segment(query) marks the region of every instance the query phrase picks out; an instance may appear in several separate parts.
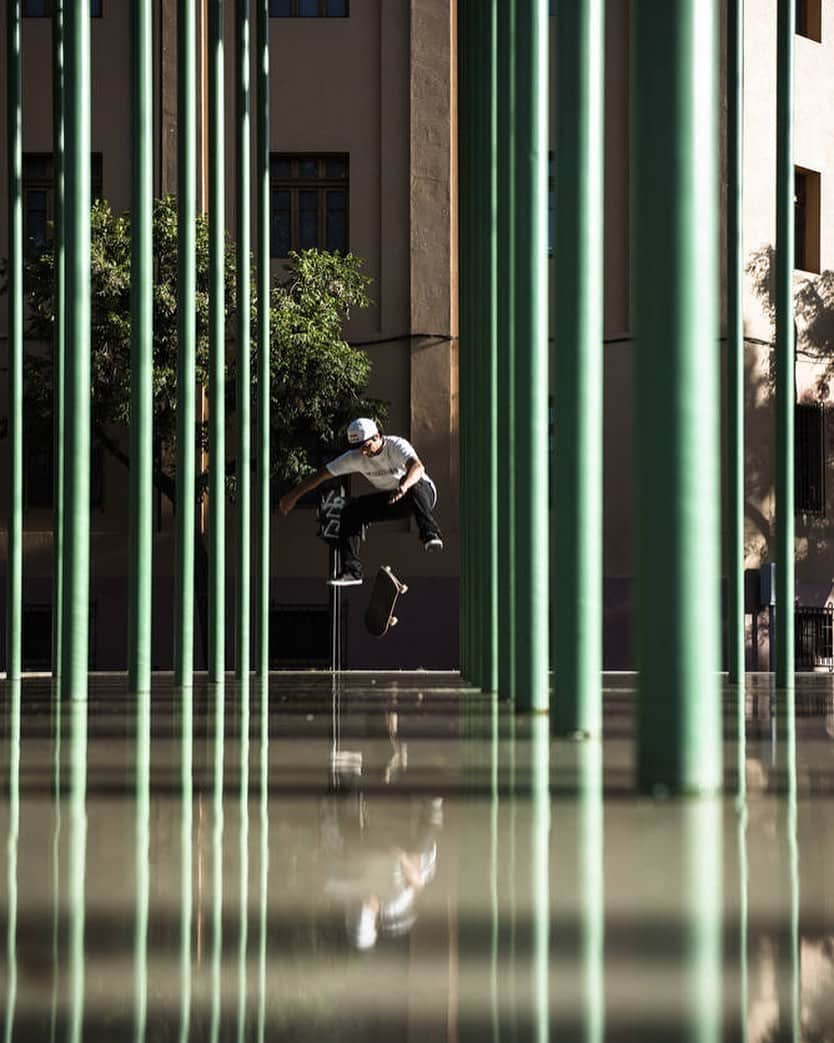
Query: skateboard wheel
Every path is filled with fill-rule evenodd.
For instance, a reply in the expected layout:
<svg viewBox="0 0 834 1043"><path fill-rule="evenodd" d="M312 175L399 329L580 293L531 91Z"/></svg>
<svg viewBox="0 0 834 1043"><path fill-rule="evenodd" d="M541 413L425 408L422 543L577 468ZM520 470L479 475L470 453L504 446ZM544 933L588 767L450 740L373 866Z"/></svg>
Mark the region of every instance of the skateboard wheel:
<svg viewBox="0 0 834 1043"><path fill-rule="evenodd" d="M400 590L400 594L404 594L408 592L408 586L402 586Z"/></svg>
<svg viewBox="0 0 834 1043"><path fill-rule="evenodd" d="M390 622L390 626L396 626L398 622L398 620L396 617L392 617L391 621Z"/></svg>

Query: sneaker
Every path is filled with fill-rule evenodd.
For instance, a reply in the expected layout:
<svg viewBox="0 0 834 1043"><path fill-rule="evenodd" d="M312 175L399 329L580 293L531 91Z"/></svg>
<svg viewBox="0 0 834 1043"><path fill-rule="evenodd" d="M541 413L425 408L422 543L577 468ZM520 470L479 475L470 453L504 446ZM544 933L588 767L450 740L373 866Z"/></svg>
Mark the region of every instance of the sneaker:
<svg viewBox="0 0 834 1043"><path fill-rule="evenodd" d="M363 581L363 578L349 573L343 573L327 581L330 586L342 586L361 585Z"/></svg>
<svg viewBox="0 0 834 1043"><path fill-rule="evenodd" d="M439 534L432 534L424 540L424 546L425 550L431 552L443 550L444 546L443 541Z"/></svg>

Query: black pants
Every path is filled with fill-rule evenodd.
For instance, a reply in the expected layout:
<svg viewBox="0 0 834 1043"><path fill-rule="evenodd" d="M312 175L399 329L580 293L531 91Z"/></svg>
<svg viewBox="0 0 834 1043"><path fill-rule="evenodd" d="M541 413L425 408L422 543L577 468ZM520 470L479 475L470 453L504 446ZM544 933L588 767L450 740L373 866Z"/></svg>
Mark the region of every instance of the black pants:
<svg viewBox="0 0 834 1043"><path fill-rule="evenodd" d="M414 516L419 532L422 542L440 532L432 514L434 494L433 485L421 478L400 500L393 504L389 503L392 490L362 496L350 501L341 514L340 541L341 564L343 572L358 576L362 576L362 566L359 556L362 528L369 523Z"/></svg>

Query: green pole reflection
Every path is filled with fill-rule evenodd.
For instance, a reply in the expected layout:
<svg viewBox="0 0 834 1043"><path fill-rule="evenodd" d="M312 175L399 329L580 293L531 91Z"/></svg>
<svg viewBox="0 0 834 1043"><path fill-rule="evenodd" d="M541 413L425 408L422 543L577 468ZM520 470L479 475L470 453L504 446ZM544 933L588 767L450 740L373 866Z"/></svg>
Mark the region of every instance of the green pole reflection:
<svg viewBox="0 0 834 1043"><path fill-rule="evenodd" d="M9 822L7 844L7 982L5 1022L5 1042L12 1043L17 991L17 918L18 895L18 850L20 811L19 778L20 774L20 725L21 703L20 680L7 681L10 714L9 728Z"/></svg>
<svg viewBox="0 0 834 1043"><path fill-rule="evenodd" d="M267 676L263 676L261 680L260 729L261 753L260 770L260 816L261 838L260 894L259 982L259 993L257 1027L257 1041L263 1043L265 1036L266 1006L267 916L268 904L269 842L268 777L269 738L268 733L269 707L269 685Z"/></svg>
<svg viewBox="0 0 834 1043"><path fill-rule="evenodd" d="M212 1043L217 1043L219 1038L221 1007L221 984L223 889L223 783L224 761L224 689L222 685L214 685L215 714L214 727L214 787L213 792L214 824L212 845L213 853L213 944L211 961L212 977L210 1036Z"/></svg>
<svg viewBox="0 0 834 1043"><path fill-rule="evenodd" d="M249 834L248 811L249 777L249 684L245 681L241 687L240 764L240 811L239 869L240 877L240 930L238 976L239 995L238 1020L238 1042L244 1043L246 1018L248 923L248 850Z"/></svg>
<svg viewBox="0 0 834 1043"><path fill-rule="evenodd" d="M721 1004L722 990L722 921L723 917L721 840L722 834L722 806L719 798L711 797L683 802L681 810L684 826L683 848L684 860L682 879L685 934L685 968L688 998L686 1026L682 1026L681 1039L698 1043L718 1043L722 1036Z"/></svg>
<svg viewBox="0 0 834 1043"><path fill-rule="evenodd" d="M50 1043L54 1043L57 1025L58 987L60 968L59 926L60 896L61 783L61 708L60 684L57 679L52 682L52 698L53 714L52 733L54 737L54 794L55 822L53 838L52 866L53 874L52 910L53 914L52 937L52 972L53 976L50 1024Z"/></svg>
<svg viewBox="0 0 834 1043"><path fill-rule="evenodd" d="M134 1039L139 1043L145 1039L147 1015L147 946L149 903L149 815L150 793L150 691L139 691L137 695L136 754L136 777L135 876L136 898L134 952Z"/></svg>
<svg viewBox="0 0 834 1043"><path fill-rule="evenodd" d="M602 743L598 740L579 743L559 743L559 769L570 770L575 789L554 798L554 815L558 837L554 852L554 879L559 882L553 903L568 919L575 914L578 922L577 933L567 932L565 943L557 930L554 942L556 1007L563 1025L566 1019L569 1026L566 1034L578 1043L601 1043L604 1036L604 909Z"/></svg>
<svg viewBox="0 0 834 1043"><path fill-rule="evenodd" d="M181 760L181 796L182 810L181 833L181 912L180 957L181 994L179 1043L187 1043L190 1029L191 991L191 935L193 896L192 891L193 865L192 829L193 817L193 706L192 689L188 687L180 690L182 715Z"/></svg>
<svg viewBox="0 0 834 1043"><path fill-rule="evenodd" d="M546 715L536 715L531 718L531 741L530 745L531 769L530 809L531 821L530 856L530 881L532 928L532 977L533 991L531 1006L533 1020L531 1040L535 1043L546 1043L549 1039L549 930L550 908L549 873L550 794L550 721Z"/></svg>
<svg viewBox="0 0 834 1043"><path fill-rule="evenodd" d="M785 789L784 808L781 812L785 833L787 858L785 888L789 897L789 915L786 927L780 931L778 939L778 963L777 970L779 1015L776 1039L799 1043L801 1036L800 1001L800 974L799 901L800 891L799 854L797 830L797 789L795 693L793 687L776 691L776 754L782 751L785 768Z"/></svg>
<svg viewBox="0 0 834 1043"><path fill-rule="evenodd" d="M81 1043L84 1011L85 967L84 955L85 911L86 840L87 828L86 803L87 763L87 698L71 698L69 703L70 719L70 756L69 773L70 779L69 824L70 829L68 871L69 967L69 1022L67 1036L69 1043Z"/></svg>
<svg viewBox="0 0 834 1043"><path fill-rule="evenodd" d="M737 835L739 890L739 973L740 981L739 1014L740 1038L745 1041L748 1037L748 967L747 948L748 914L747 807L746 771L746 698L743 686L739 686L736 703L737 713Z"/></svg>
<svg viewBox="0 0 834 1043"><path fill-rule="evenodd" d="M499 728L498 697L497 693L491 697L490 738L490 885L491 935L490 990L493 1043L499 1043L500 1038L499 1019L499 925L500 919L498 894L499 838L499 778L498 774Z"/></svg>

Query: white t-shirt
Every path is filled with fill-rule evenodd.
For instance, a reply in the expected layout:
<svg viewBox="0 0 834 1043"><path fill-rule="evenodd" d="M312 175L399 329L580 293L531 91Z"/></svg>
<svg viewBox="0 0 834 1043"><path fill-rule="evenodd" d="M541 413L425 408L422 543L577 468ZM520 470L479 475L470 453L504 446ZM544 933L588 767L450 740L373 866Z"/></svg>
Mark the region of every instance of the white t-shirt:
<svg viewBox="0 0 834 1043"><path fill-rule="evenodd" d="M413 447L406 439L395 436L384 436L383 446L380 452L374 456L363 454L359 448L349 450L326 465L327 470L335 476L359 473L365 476L373 486L384 491L394 491L405 476L410 463L419 458ZM433 501L437 498L436 488L427 473L423 475L433 489Z"/></svg>

